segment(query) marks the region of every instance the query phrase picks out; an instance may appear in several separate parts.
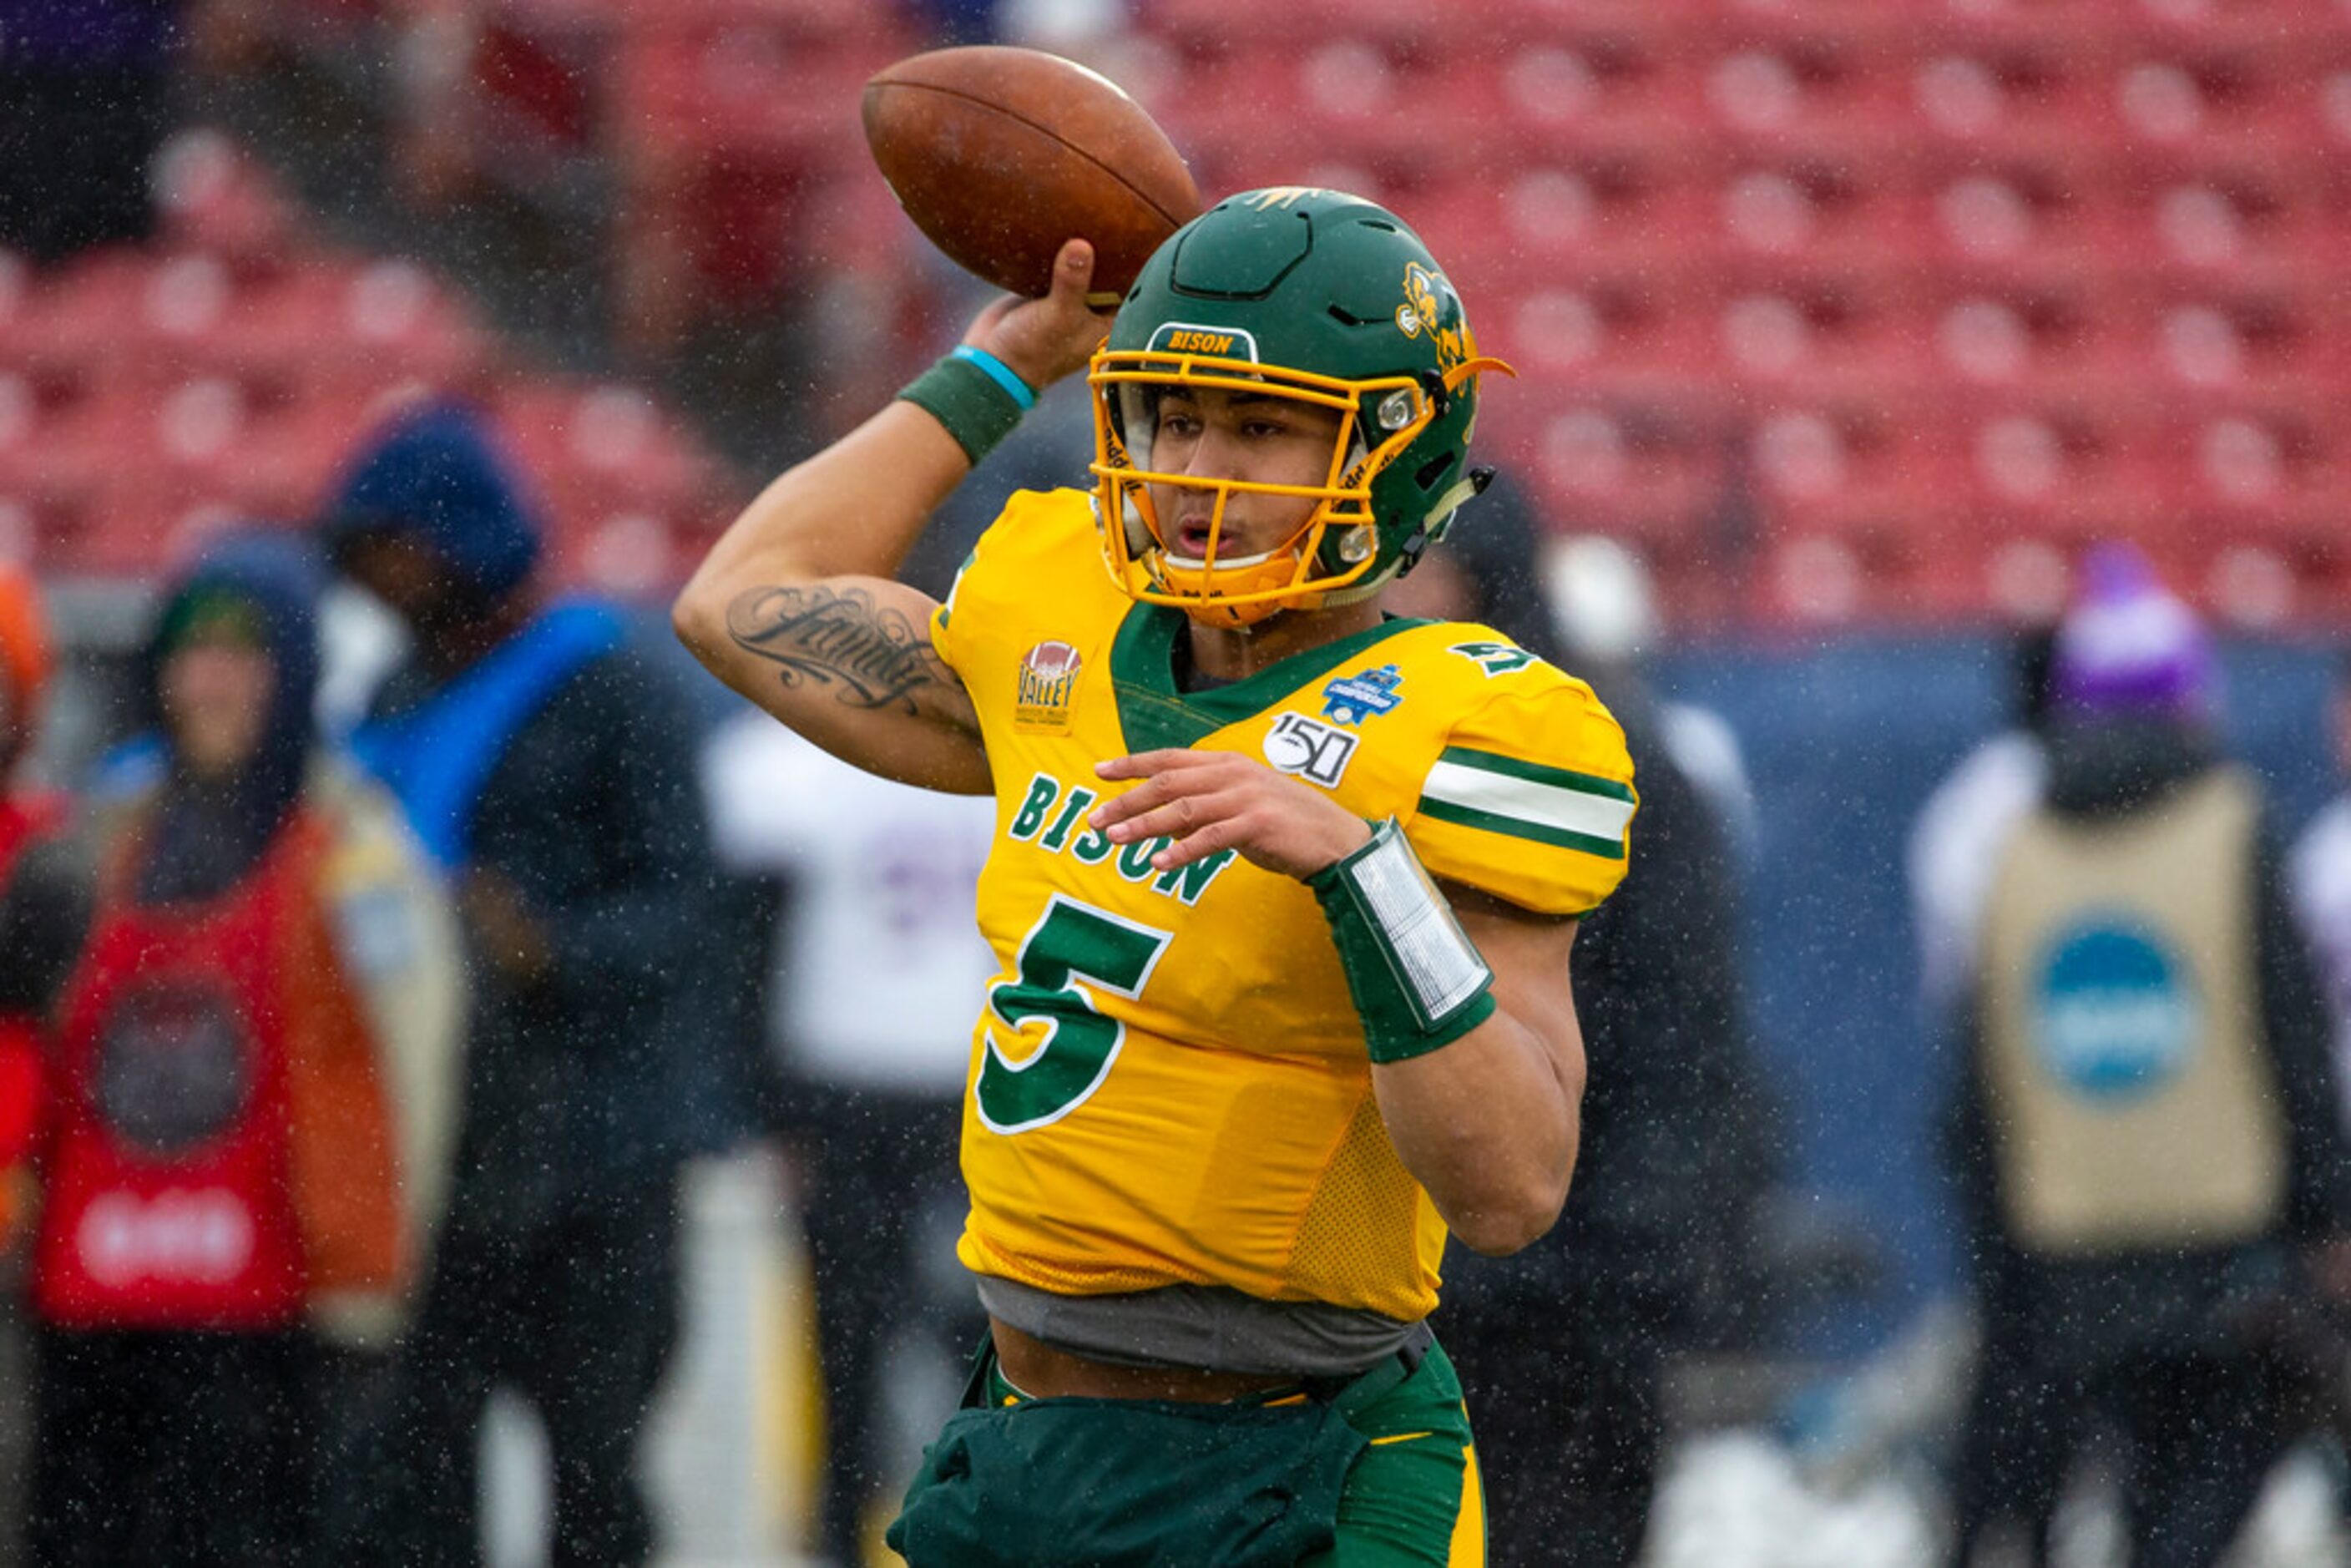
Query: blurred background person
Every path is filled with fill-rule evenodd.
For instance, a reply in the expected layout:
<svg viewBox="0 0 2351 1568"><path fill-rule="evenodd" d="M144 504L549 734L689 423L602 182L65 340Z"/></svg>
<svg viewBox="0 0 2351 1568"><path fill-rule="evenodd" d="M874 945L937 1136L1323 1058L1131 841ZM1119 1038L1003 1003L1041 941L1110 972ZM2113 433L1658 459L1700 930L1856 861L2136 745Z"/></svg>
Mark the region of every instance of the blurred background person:
<svg viewBox="0 0 2351 1568"><path fill-rule="evenodd" d="M1638 553L1622 542L1598 535L1551 535L1537 543L1537 581L1548 624L1571 670L1602 688L1622 684L1638 689L1654 716L1658 743L1685 780L1697 789L1714 815L1739 874L1751 873L1761 855L1759 812L1753 783L1736 732L1721 714L1705 706L1655 690L1644 669L1662 638L1662 621L1651 576Z"/></svg>
<svg viewBox="0 0 2351 1568"><path fill-rule="evenodd" d="M541 525L475 413L454 402L402 410L355 452L322 528L338 566L407 622L413 657L387 679L352 745L401 799L419 836L455 879L474 988L465 1109L451 1207L386 1429L381 1498L350 1553L447 1564L477 1560L478 1425L492 1388L507 1385L527 1396L546 1429L553 1471L553 1563L627 1564L647 1560L655 1537L637 1465L638 1441L679 1332L679 1165L696 1149L695 1113L708 1066L695 998L713 868L693 767L696 703L613 609L594 600L545 601L537 574Z"/></svg>
<svg viewBox="0 0 2351 1568"><path fill-rule="evenodd" d="M2053 620L2019 626L1992 645L2003 679L1999 728L1975 743L1936 783L1908 827L1902 861L1917 961L1920 1029L1930 1042L1951 1039L1970 1001L1980 917L2007 837L2040 801L2047 775L2046 749L2056 626ZM1820 1445L1832 1463L1876 1460L1903 1447L1925 1455L1938 1478L1953 1470L1959 1433L1970 1401L1997 1402L1979 1380L2023 1374L2011 1358L1980 1366L1981 1334L1972 1304L1953 1289L1922 1308L1877 1375L1894 1397L1879 1423L1859 1422L1860 1440L1841 1434L1833 1419ZM2037 1539L2050 1521L2041 1518L2018 1528Z"/></svg>
<svg viewBox="0 0 2351 1568"><path fill-rule="evenodd" d="M2351 789L2337 795L2317 812L2294 841L2288 863L2289 891L2301 930L2314 957L2333 1019L2335 1083L2345 1124L2351 1128ZM2294 1319L2310 1367L2310 1427L2332 1437L2337 1471L2351 1450L2351 1344L2341 1314L2323 1312ZM2351 787L2351 654L2337 654L2325 720L2340 782ZM2351 1495L2340 1496L2346 1517L2351 1517ZM2316 1282L2323 1286L2335 1282L2322 1276Z"/></svg>
<svg viewBox="0 0 2351 1568"><path fill-rule="evenodd" d="M21 960L0 966L0 1388L24 1388L29 1380L27 1331L20 1299L23 1250L17 1243L36 1197L32 1159L43 1117L41 998L31 965ZM64 799L37 787L26 761L37 734L54 657L38 588L23 566L0 559L0 910L19 908L14 891L18 867L57 830L68 808ZM29 1441L29 1409L23 1400L0 1399L0 1564L19 1562L22 1490ZM65 912L22 909L16 923L0 934L0 952L19 955L36 932L60 923Z"/></svg>
<svg viewBox="0 0 2351 1568"><path fill-rule="evenodd" d="M2339 657L2326 720L2341 779L2347 788L2317 814L2294 841L2290 862L2291 888L2295 909L2328 994L2335 1023L2335 1056L2337 1087L2345 1091L2344 1116L2351 1125L2351 654Z"/></svg>
<svg viewBox="0 0 2351 1568"><path fill-rule="evenodd" d="M1964 1563L2001 1529L2022 1534L2028 1561L2045 1561L2057 1490L2096 1419L2119 1431L2121 1500L2135 1568L2207 1568L2238 1531L2273 1464L2296 1436L2288 1396L2304 1371L2261 1331L2278 1301L2301 1291L2301 1260L2340 1255L2351 1204L2325 1006L2286 901L2282 860L2258 784L2218 751L2218 676L2204 630L2134 549L2107 546L2092 555L2055 643L2045 791L2006 837L1977 919L1953 1145L1983 1328L1983 1351L1955 1480L1956 1560Z"/></svg>
<svg viewBox="0 0 2351 1568"><path fill-rule="evenodd" d="M1479 1413L1479 1463L1487 1495L1490 1563L1620 1568L1640 1559L1667 1436L1666 1372L1676 1350L1719 1345L1740 1302L1752 1303L1755 1216L1776 1174L1767 1104L1743 1030L1731 861L1722 823L1665 746L1656 703L1625 663L1592 680L1624 729L1642 786L1637 847L1623 885L1579 930L1571 964L1589 1067L1577 1166L1560 1223L1539 1242L1506 1259L1449 1253L1441 1315L1467 1397ZM1536 537L1524 499L1499 477L1471 517L1387 593L1395 614L1478 622L1577 675L1586 673L1558 652L1536 568Z"/></svg>
<svg viewBox="0 0 2351 1568"><path fill-rule="evenodd" d="M810 1252L828 1443L817 1544L838 1568L879 1562L880 1533L918 1456L919 1439L952 1413L967 1356L987 1326L953 1252L965 1203L957 1162L962 1097L971 1048L974 1000L995 977L995 963L976 925L973 892L996 822L991 801L900 786L840 762L766 715L747 709L715 732L702 758L716 842L742 916L720 933L755 956L770 1063L769 1124L794 1155L796 1204Z"/></svg>
<svg viewBox="0 0 2351 1568"><path fill-rule="evenodd" d="M140 682L153 728L84 814L69 849L14 883L0 916L17 979L49 1025L36 1162L42 1186L28 1281L38 1333L28 1546L34 1563L281 1563L305 1556L323 1498L361 1479L337 1470L343 1406L357 1393L350 1357L379 1353L402 1327L444 1184L460 998L452 914L391 799L317 747L310 712L317 674L314 567L284 541L247 536L219 544L166 596Z"/></svg>
<svg viewBox="0 0 2351 1568"><path fill-rule="evenodd" d="M16 869L27 852L51 835L65 818L65 798L33 787L21 772L36 732L51 667L49 638L37 583L19 565L0 560L0 901L9 898ZM38 1033L41 998L32 987L31 966L11 963L0 983L0 1255L7 1251L32 1198L30 1158L40 1117L42 1051ZM57 923L27 915L26 938L34 928ZM14 941L4 950L20 952Z"/></svg>
<svg viewBox="0 0 2351 1568"><path fill-rule="evenodd" d="M191 0L0 0L0 241L41 264L54 264L97 246L144 241L156 227L149 184L149 165L171 124L174 67Z"/></svg>
<svg viewBox="0 0 2351 1568"><path fill-rule="evenodd" d="M1976 745L1936 787L1916 819L1907 849L1906 864L1919 953L1921 997L1933 1020L1953 1005L1975 970L1974 926L2006 834L2040 801L2048 771L2045 752L2056 630L2054 623L2019 629L2008 646L2011 687L2010 725Z"/></svg>

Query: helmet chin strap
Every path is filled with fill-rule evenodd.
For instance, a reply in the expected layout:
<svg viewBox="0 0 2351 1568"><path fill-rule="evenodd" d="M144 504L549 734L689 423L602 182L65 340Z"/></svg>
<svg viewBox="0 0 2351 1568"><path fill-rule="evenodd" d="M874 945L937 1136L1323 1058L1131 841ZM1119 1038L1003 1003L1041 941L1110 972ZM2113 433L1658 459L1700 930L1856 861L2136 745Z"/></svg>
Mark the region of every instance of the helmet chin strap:
<svg viewBox="0 0 2351 1568"><path fill-rule="evenodd" d="M1489 466L1470 469L1462 479L1442 493L1426 516L1420 529L1405 542L1392 569L1378 580L1383 586L1389 579L1407 574L1418 562L1429 546L1441 540L1461 506L1483 492L1494 479L1496 471Z"/></svg>
<svg viewBox="0 0 2351 1568"><path fill-rule="evenodd" d="M1398 573L1403 562L1401 557L1382 571L1344 588L1328 591L1322 595L1322 605L1327 608L1343 607L1374 598Z"/></svg>

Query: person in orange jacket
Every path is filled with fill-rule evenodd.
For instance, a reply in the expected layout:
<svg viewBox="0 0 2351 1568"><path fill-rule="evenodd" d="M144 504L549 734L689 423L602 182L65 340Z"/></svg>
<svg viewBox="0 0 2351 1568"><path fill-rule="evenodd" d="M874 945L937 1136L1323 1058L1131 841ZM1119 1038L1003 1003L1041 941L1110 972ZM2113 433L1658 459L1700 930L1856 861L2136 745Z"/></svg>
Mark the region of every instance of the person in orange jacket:
<svg viewBox="0 0 2351 1568"><path fill-rule="evenodd" d="M27 1523L35 1563L294 1562L306 1549L340 1352L385 1342L400 1327L445 1175L459 1000L453 914L390 799L318 750L311 716L318 666L312 569L278 542L241 538L202 560L167 598L145 668L156 730L111 766L61 852L23 876L0 912L0 933L20 926L27 908L80 907L68 936L54 915L18 949L37 985L44 1111L34 1134L40 1193L30 1253L36 1434Z"/></svg>

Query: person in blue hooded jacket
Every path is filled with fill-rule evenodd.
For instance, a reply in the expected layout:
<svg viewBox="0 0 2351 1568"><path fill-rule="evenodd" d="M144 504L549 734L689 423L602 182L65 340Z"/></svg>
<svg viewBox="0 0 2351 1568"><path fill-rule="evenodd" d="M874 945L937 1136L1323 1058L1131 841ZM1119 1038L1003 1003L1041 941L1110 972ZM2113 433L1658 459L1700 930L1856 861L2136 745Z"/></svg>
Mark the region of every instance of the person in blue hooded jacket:
<svg viewBox="0 0 2351 1568"><path fill-rule="evenodd" d="M552 1449L554 1563L628 1564L651 1554L653 1525L637 1480L637 1438L676 1338L679 1228L675 1173L696 1136L691 991L700 911L714 873L692 760L697 705L611 606L544 597L537 574L542 532L525 491L468 407L425 402L375 433L353 457L322 529L338 567L398 613L413 633L413 658L390 676L352 742L455 881L475 988L465 1111L452 1207L386 1434L388 1486L352 1554L446 1564L477 1560L477 1425L492 1388L508 1385L536 1406Z"/></svg>
<svg viewBox="0 0 2351 1568"><path fill-rule="evenodd" d="M461 998L453 915L390 798L317 744L310 711L318 668L314 566L285 540L242 535L214 548L167 595L138 685L152 728L108 766L68 835L31 852L0 904L0 948L11 955L1 1005L40 1022L40 1082L34 1158L40 1190L26 1275L37 1336L28 1549L35 1563L270 1564L307 1560L318 1502L344 1482L341 1414L406 1320L444 1183Z"/></svg>

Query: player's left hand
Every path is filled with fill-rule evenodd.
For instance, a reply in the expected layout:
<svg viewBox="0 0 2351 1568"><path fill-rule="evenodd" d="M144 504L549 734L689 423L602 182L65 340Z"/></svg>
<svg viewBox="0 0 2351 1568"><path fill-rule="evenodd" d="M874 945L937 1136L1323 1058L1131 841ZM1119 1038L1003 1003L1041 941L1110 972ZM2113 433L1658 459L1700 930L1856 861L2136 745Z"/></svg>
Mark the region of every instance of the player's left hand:
<svg viewBox="0 0 2351 1568"><path fill-rule="evenodd" d="M1134 788L1105 800L1087 820L1118 845L1165 836L1174 841L1151 858L1155 868L1170 871L1228 848L1263 869L1302 880L1328 867L1369 841L1370 824L1320 791L1237 752L1169 748L1137 753L1097 764L1096 772L1103 780L1140 779Z"/></svg>

